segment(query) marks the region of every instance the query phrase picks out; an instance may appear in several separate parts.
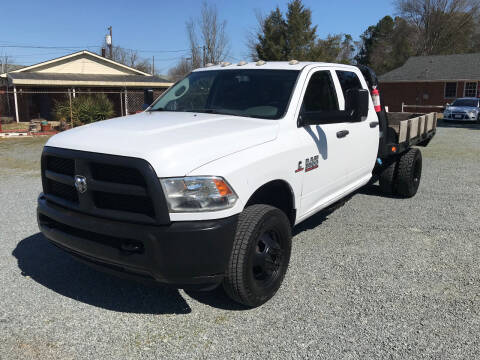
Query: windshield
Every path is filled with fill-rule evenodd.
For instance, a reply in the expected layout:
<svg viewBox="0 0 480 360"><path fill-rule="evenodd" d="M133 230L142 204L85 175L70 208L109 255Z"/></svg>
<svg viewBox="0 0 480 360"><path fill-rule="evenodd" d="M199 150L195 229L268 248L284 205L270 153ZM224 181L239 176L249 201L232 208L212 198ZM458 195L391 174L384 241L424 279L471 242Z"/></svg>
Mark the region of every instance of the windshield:
<svg viewBox="0 0 480 360"><path fill-rule="evenodd" d="M478 105L478 100L472 99L458 99L453 102L452 106L458 106L473 107L477 107Z"/></svg>
<svg viewBox="0 0 480 360"><path fill-rule="evenodd" d="M262 118L267 119L278 119L284 116L299 71L293 70L215 70L194 72L173 86L151 106L150 111L200 112Z"/></svg>

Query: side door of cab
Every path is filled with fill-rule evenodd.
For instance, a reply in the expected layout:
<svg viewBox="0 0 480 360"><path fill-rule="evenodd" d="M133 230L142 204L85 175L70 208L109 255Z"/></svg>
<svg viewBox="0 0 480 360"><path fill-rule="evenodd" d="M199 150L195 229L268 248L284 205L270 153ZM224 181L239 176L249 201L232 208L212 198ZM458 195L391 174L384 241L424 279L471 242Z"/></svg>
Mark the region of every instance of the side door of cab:
<svg viewBox="0 0 480 360"><path fill-rule="evenodd" d="M350 183L352 187L357 187L369 181L370 180L377 156L379 141L379 127L378 118L374 109L372 99L369 97L368 115L359 121L348 123L349 133L345 140L345 145L349 150L350 165L346 169L346 180ZM344 68L336 68L335 73L341 90L339 96L345 99L347 91L351 89L369 89L360 71L356 69ZM340 103L346 103L342 99Z"/></svg>
<svg viewBox="0 0 480 360"><path fill-rule="evenodd" d="M298 165L296 173L303 178L300 206L297 220L300 221L314 213L335 200L348 188L347 169L353 165L353 160L350 153L351 149L346 144L346 135L350 130L350 123L346 122L339 114L340 107L338 94L341 90L332 70L324 68L313 68L308 74L301 97L301 104L297 110L298 126L297 133L297 140L302 150L298 153L304 155L298 159ZM303 118L312 114L321 118L316 125L302 125Z"/></svg>

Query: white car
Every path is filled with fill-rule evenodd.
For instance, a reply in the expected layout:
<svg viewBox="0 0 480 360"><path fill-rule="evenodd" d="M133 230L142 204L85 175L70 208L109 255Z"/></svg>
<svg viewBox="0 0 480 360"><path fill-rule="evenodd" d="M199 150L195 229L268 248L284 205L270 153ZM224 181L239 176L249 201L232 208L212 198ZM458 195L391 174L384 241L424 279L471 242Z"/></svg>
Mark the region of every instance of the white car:
<svg viewBox="0 0 480 360"><path fill-rule="evenodd" d="M221 284L232 299L248 306L261 305L273 296L279 288L289 265L292 227L370 182L380 178L381 190L405 197L415 196L419 185L422 166L421 152L411 145L427 145L435 133L435 118L431 116L396 118L390 125L384 111L376 113L370 92L377 83L375 75L370 69L338 64L295 62L260 62L254 63L222 64L196 70L174 85L143 113L89 124L58 134L48 140L42 155L42 173L43 191L38 200L38 224L43 234L56 245L91 265L123 276L166 283L183 288L211 289Z"/></svg>
<svg viewBox="0 0 480 360"><path fill-rule="evenodd" d="M460 98L455 100L452 104L447 106L445 110L443 119L447 121L461 121L480 122L480 98Z"/></svg>

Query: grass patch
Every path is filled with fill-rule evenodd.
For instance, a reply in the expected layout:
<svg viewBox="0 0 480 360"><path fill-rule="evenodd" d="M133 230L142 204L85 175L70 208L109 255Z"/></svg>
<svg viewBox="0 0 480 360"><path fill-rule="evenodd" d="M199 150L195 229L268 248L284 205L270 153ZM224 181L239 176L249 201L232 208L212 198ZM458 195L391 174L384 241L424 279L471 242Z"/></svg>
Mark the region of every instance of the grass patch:
<svg viewBox="0 0 480 360"><path fill-rule="evenodd" d="M1 125L3 130L11 131L12 130L28 130L29 126L29 122L21 122L17 123L15 122L11 122L13 123L3 124Z"/></svg>
<svg viewBox="0 0 480 360"><path fill-rule="evenodd" d="M33 137L35 138L9 139L0 139L0 173L28 173L35 174L40 173L40 158L43 147L48 139L48 137Z"/></svg>

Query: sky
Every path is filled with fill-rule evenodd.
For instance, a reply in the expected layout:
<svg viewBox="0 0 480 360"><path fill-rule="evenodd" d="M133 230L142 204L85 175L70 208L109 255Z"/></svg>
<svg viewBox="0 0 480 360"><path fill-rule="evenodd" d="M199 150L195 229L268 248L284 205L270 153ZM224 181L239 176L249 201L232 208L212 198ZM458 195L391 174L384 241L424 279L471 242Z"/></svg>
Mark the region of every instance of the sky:
<svg viewBox="0 0 480 360"><path fill-rule="evenodd" d="M198 18L202 4L200 0L115 1L103 0L62 1L54 0L24 0L20 1L2 1L2 14L0 24L0 56L9 55L16 64L29 65L61 56L83 49L98 51L106 35L108 26L113 27L113 44L138 50L140 56L151 59L155 55L155 67L158 72L165 74L183 56L188 56L188 45L185 22L191 18ZM312 24L318 26L317 33L320 37L325 37L329 34L346 33L350 34L356 39L369 26L375 24L385 15L394 15L395 10L391 0L371 0L366 2L359 0L303 0L304 5L312 10ZM248 60L247 38L249 33L257 27L256 13L267 14L277 6L285 13L288 1L272 0L208 0L208 3L215 4L221 19L227 22L226 31L229 38L230 50L230 61ZM47 47L52 48L24 48L12 47L17 45Z"/></svg>

